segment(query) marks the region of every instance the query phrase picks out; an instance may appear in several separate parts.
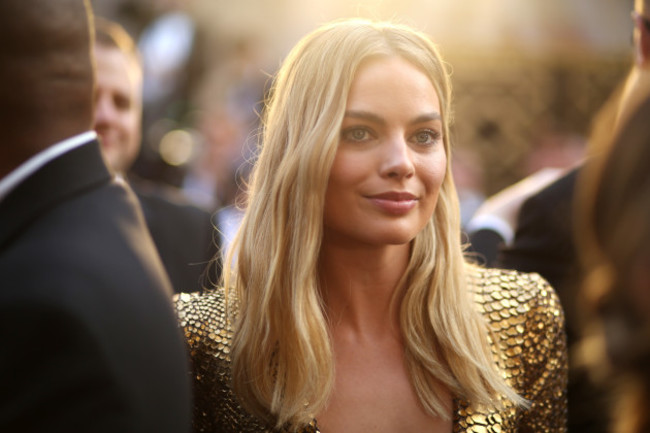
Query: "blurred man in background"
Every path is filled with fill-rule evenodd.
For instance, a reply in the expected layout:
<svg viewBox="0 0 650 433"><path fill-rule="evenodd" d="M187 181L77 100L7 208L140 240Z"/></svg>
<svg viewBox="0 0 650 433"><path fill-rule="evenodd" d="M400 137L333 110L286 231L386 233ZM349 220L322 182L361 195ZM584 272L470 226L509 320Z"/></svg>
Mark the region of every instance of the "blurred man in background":
<svg viewBox="0 0 650 433"><path fill-rule="evenodd" d="M97 77L94 127L100 137L103 151L108 163L115 172L125 177L138 156L141 144L142 98L142 70L136 46L126 31L118 23L96 18L96 38L94 50L96 61ZM129 175L128 179L141 203L147 224L172 283L175 292L190 292L200 290L205 275L212 282L218 275L218 267L207 266L209 261L216 257L219 239L212 224L210 213L191 204L177 191ZM204 274L207 268L210 273Z"/></svg>

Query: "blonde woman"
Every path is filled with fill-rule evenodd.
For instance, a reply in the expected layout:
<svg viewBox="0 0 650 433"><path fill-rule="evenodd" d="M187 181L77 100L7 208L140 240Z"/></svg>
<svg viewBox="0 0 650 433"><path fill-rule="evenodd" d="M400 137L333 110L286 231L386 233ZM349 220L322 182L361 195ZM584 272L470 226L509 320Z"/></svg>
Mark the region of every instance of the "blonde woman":
<svg viewBox="0 0 650 433"><path fill-rule="evenodd" d="M458 204L450 170L450 90L448 73L433 43L424 35L404 26L348 19L324 25L298 42L277 74L264 115L264 134L250 189L246 212L233 247L238 259L233 271L227 265L223 288L200 295L182 295L175 301L191 352L195 385L195 427L196 431L243 432L279 431L337 433L342 432L565 431L566 354L562 312L553 290L538 276L480 269L466 263L461 249Z"/></svg>

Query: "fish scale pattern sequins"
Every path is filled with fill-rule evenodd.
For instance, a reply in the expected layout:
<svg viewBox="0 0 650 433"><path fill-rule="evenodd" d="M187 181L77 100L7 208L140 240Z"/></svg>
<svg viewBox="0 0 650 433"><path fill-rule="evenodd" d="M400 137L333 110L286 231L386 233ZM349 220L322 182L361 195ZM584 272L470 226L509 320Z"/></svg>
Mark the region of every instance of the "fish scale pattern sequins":
<svg viewBox="0 0 650 433"><path fill-rule="evenodd" d="M454 400L453 432L502 433L529 431L554 433L566 431L566 406L567 358L563 313L556 294L543 279L535 274L523 274L512 271L484 269L469 265L469 284L475 298L476 304L492 331L491 342L495 361L506 380L530 404L528 408L515 405L504 399L498 409L478 407L459 399ZM200 294L177 294L174 300L180 322L190 351L194 389L194 432L272 432L272 428L247 413L240 405L230 386L230 351L232 329L226 313L224 290L216 290ZM315 422L305 428L301 433L318 433Z"/></svg>
<svg viewBox="0 0 650 433"><path fill-rule="evenodd" d="M563 311L554 290L537 274L523 274L512 271L472 268L469 274L477 306L492 330L491 341L495 361L509 385L530 403L528 408L517 406L507 400L502 400L500 409L489 409L471 406L468 402L457 401L453 432L495 433L520 431L541 432L565 432L567 415L567 353Z"/></svg>

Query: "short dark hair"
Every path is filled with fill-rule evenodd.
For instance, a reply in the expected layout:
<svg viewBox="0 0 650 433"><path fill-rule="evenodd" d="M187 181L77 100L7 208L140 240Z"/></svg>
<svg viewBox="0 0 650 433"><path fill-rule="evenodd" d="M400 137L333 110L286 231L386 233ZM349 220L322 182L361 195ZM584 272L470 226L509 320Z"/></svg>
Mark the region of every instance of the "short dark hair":
<svg viewBox="0 0 650 433"><path fill-rule="evenodd" d="M62 0L55 2L44 0L1 0L0 5L0 39L11 42L0 44L0 120L5 136L17 137L29 143L31 153L41 150L48 145L75 134L91 129L93 112L93 66L90 50L91 46L92 10L89 0ZM33 139L25 139L26 124L30 130L38 130Z"/></svg>

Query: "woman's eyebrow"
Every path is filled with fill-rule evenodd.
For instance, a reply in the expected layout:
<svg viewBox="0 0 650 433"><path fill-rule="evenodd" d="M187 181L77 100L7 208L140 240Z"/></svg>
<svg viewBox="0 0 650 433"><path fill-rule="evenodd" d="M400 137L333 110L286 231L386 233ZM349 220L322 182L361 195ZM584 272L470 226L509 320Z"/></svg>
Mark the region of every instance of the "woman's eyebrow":
<svg viewBox="0 0 650 433"><path fill-rule="evenodd" d="M414 124L418 123L422 123L430 121L442 120L442 118L439 112L433 112L429 113L426 113L419 116L414 119L411 123Z"/></svg>
<svg viewBox="0 0 650 433"><path fill-rule="evenodd" d="M378 124L385 125L386 121L380 116L374 113L366 111L360 110L347 110L345 113L345 117L355 118L360 119L367 120ZM431 112L422 114L413 119L410 123L415 124L422 123L430 121L441 120L441 115L437 112Z"/></svg>
<svg viewBox="0 0 650 433"><path fill-rule="evenodd" d="M383 124L387 122L381 117L371 112L360 110L347 110L345 113L345 117L361 119L370 121L374 123Z"/></svg>

